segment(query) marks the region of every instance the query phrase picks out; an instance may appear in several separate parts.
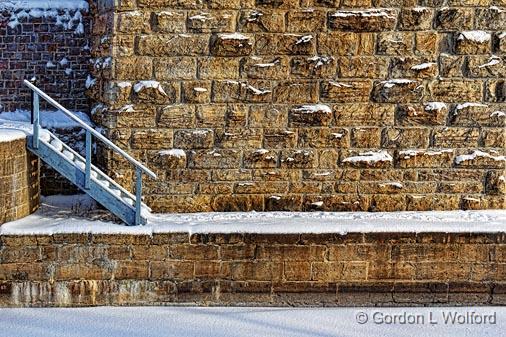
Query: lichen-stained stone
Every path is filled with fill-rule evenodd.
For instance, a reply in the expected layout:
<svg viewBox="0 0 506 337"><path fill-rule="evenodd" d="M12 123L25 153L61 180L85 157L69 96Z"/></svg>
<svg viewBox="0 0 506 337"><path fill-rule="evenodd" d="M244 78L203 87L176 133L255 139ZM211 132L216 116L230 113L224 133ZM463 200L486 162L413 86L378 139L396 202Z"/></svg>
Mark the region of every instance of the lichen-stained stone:
<svg viewBox="0 0 506 337"><path fill-rule="evenodd" d="M145 130L137 130L132 132L131 143L131 147L134 149L143 149L160 150L170 148L172 148L173 142L173 131L169 129L147 129Z"/></svg>
<svg viewBox="0 0 506 337"><path fill-rule="evenodd" d="M147 57L131 56L129 57L118 57L114 59L114 75L116 79L121 80L139 80L143 79L150 78L153 72L153 67L152 60Z"/></svg>
<svg viewBox="0 0 506 337"><path fill-rule="evenodd" d="M286 79L289 75L290 72L289 59L283 56L267 56L263 57L251 56L253 57L243 58L240 63L240 73L248 78L259 79Z"/></svg>
<svg viewBox="0 0 506 337"><path fill-rule="evenodd" d="M372 84L370 81L322 81L320 88L320 97L323 102L344 102L348 103L357 102L365 102L369 101Z"/></svg>
<svg viewBox="0 0 506 337"><path fill-rule="evenodd" d="M138 38L138 42L137 51L138 55L155 56L180 56L203 55L207 55L209 52L209 35L205 34L195 34L191 35L187 34L163 35L158 35L153 34L149 35L143 35Z"/></svg>
<svg viewBox="0 0 506 337"><path fill-rule="evenodd" d="M456 54L489 54L491 51L491 35L489 32L477 30L472 31L464 31L454 34L455 50Z"/></svg>
<svg viewBox="0 0 506 337"><path fill-rule="evenodd" d="M490 106L486 104L467 102L465 103L456 105L453 110L450 116L450 125L476 127L480 126L501 127L505 127L506 112L501 111L499 106ZM506 106L502 107L506 109Z"/></svg>
<svg viewBox="0 0 506 337"><path fill-rule="evenodd" d="M134 84L133 89L134 97L138 100L142 102L149 102L153 103L162 104L175 103L179 96L179 87L175 83L152 81L139 81Z"/></svg>
<svg viewBox="0 0 506 337"><path fill-rule="evenodd" d="M454 102L477 102L481 101L483 96L482 83L481 81L462 80L440 80L431 82L428 87L431 99L435 101Z"/></svg>
<svg viewBox="0 0 506 337"><path fill-rule="evenodd" d="M413 8L405 8L401 9L399 16L399 20L398 27L401 30L428 30L431 28L433 12L431 8L423 7L417 7Z"/></svg>
<svg viewBox="0 0 506 337"><path fill-rule="evenodd" d="M396 167L403 168L432 168L451 167L453 163L454 150L450 149L421 150L419 149L411 149L409 150L404 150L396 151L395 158Z"/></svg>
<svg viewBox="0 0 506 337"><path fill-rule="evenodd" d="M474 12L472 8L458 7L445 7L437 9L434 18L434 28L441 31L448 31L469 30L473 28L473 22Z"/></svg>
<svg viewBox="0 0 506 337"><path fill-rule="evenodd" d="M342 31L361 31L368 32L391 30L395 28L397 21L397 11L393 9L371 9L369 10L339 11L333 12L329 12L328 19L328 24L330 29Z"/></svg>
<svg viewBox="0 0 506 337"><path fill-rule="evenodd" d="M394 78L432 78L437 76L438 72L438 64L433 60L424 58L412 57L391 57L390 70L391 76Z"/></svg>
<svg viewBox="0 0 506 337"><path fill-rule="evenodd" d="M430 139L430 129L426 128L392 128L390 127L383 130L382 139L382 148L424 148L428 147Z"/></svg>
<svg viewBox="0 0 506 337"><path fill-rule="evenodd" d="M393 79L395 80L379 81L375 81L372 94L372 99L376 102L399 102L403 103L410 102L419 102L423 99L425 90L423 83L415 80L405 79Z"/></svg>
<svg viewBox="0 0 506 337"><path fill-rule="evenodd" d="M295 149L293 150L286 150L282 151L281 156L280 164L282 168L315 168L317 159L316 154L314 150L305 150L301 149L299 150Z"/></svg>
<svg viewBox="0 0 506 337"><path fill-rule="evenodd" d="M275 103L312 103L317 101L318 93L317 81L293 81L288 81L278 82L276 86L273 88L273 92L272 96Z"/></svg>
<svg viewBox="0 0 506 337"><path fill-rule="evenodd" d="M347 129L331 128L300 128L298 134L298 147L303 148L345 148L349 147L349 138Z"/></svg>
<svg viewBox="0 0 506 337"><path fill-rule="evenodd" d="M447 104L440 102L429 102L422 105L403 104L399 106L396 115L396 119L400 125L445 125L448 115L449 107Z"/></svg>
<svg viewBox="0 0 506 337"><path fill-rule="evenodd" d="M275 34L259 33L255 35L255 54L260 55L315 55L316 36L313 34Z"/></svg>
<svg viewBox="0 0 506 337"><path fill-rule="evenodd" d="M164 11L154 12L153 16L155 31L163 33L186 33L186 14L184 11L174 10L166 10Z"/></svg>
<svg viewBox="0 0 506 337"><path fill-rule="evenodd" d="M207 129L194 129L192 130L176 130L174 133L174 147L184 149L193 149L212 148L214 145L214 134L213 130Z"/></svg>
<svg viewBox="0 0 506 337"><path fill-rule="evenodd" d="M307 105L297 106L292 107L289 111L289 127L306 126L329 126L333 119L333 113L331 109L328 105L320 104L315 104L311 105Z"/></svg>
<svg viewBox="0 0 506 337"><path fill-rule="evenodd" d="M102 125L113 128L151 128L156 127L156 110L154 106L148 105L136 105L130 104L122 107L117 110L108 112L101 121Z"/></svg>
<svg viewBox="0 0 506 337"><path fill-rule="evenodd" d="M393 125L394 121L395 105L391 104L381 104L359 103L353 103L349 104L336 104L332 107L335 115L336 126L349 126L364 125L364 126L371 125Z"/></svg>
<svg viewBox="0 0 506 337"><path fill-rule="evenodd" d="M264 149L258 149L254 150L249 150L244 152L244 167L249 168L274 168L278 166L279 153L276 151Z"/></svg>
<svg viewBox="0 0 506 337"><path fill-rule="evenodd" d="M480 133L477 128L471 128L453 127L451 128L448 127L444 128L438 128L433 131L433 147L454 148L473 148L477 146Z"/></svg>
<svg viewBox="0 0 506 337"><path fill-rule="evenodd" d="M370 206L369 211L380 212L388 212L405 211L405 195L372 195L371 202Z"/></svg>
<svg viewBox="0 0 506 337"><path fill-rule="evenodd" d="M187 157L185 151L181 149L167 149L169 150L164 150L156 152L153 162L160 167L164 169L168 169L185 168L186 164Z"/></svg>
<svg viewBox="0 0 506 337"><path fill-rule="evenodd" d="M227 10L225 11L189 11L188 14L187 27L189 32L234 32L236 28L236 11Z"/></svg>
<svg viewBox="0 0 506 337"><path fill-rule="evenodd" d="M178 104L174 105L169 105L162 108L159 117L158 122L158 126L162 127L173 128L190 128L195 126L195 106L186 104Z"/></svg>
<svg viewBox="0 0 506 337"><path fill-rule="evenodd" d="M502 7L496 6L491 6L488 8L480 8L476 9L476 28L480 29L489 30L506 30L506 3L501 3Z"/></svg>
<svg viewBox="0 0 506 337"><path fill-rule="evenodd" d="M199 8L201 5L200 1L182 0L138 0L137 2L139 7L144 8L164 8L169 7L176 6L183 9L190 9Z"/></svg>
<svg viewBox="0 0 506 337"><path fill-rule="evenodd" d="M466 65L468 77L483 78L506 78L506 57L501 57L493 55L494 56L467 56L467 61Z"/></svg>
<svg viewBox="0 0 506 337"><path fill-rule="evenodd" d="M441 54L439 57L440 76L445 77L462 77L464 73L462 73L465 57L463 56L458 56L446 54Z"/></svg>
<svg viewBox="0 0 506 337"><path fill-rule="evenodd" d="M249 9L241 11L240 16L238 27L238 31L243 32L251 33L256 32L276 32L278 33L285 32L285 11L275 10L252 10Z"/></svg>
<svg viewBox="0 0 506 337"><path fill-rule="evenodd" d="M165 80L188 79L195 79L197 71L197 64L195 58L185 57L172 57L170 58L159 58L154 60L154 68L155 78L159 80ZM142 78L147 78L150 76L146 76Z"/></svg>
<svg viewBox="0 0 506 337"><path fill-rule="evenodd" d="M296 10L292 10L288 11L287 18L287 32L310 32L326 28L326 15L325 11L319 9L309 8L306 9Z"/></svg>
<svg viewBox="0 0 506 337"><path fill-rule="evenodd" d="M409 55L412 53L414 42L414 33L410 32L384 32L378 34L377 39L377 53L380 55Z"/></svg>
<svg viewBox="0 0 506 337"><path fill-rule="evenodd" d="M356 57L338 57L336 62L337 64L337 76L340 78L386 78L388 74L389 62L388 58L375 56L358 56Z"/></svg>
<svg viewBox="0 0 506 337"><path fill-rule="evenodd" d="M126 34L131 33L149 33L151 29L150 24L150 19L151 13L147 12L135 11L129 12L122 12L117 14L116 18L116 29L118 32Z"/></svg>
<svg viewBox="0 0 506 337"><path fill-rule="evenodd" d="M237 33L228 33L226 34L213 34L210 40L210 51L211 55L216 56L246 56L252 53L253 46L253 40L251 36L247 36L243 34Z"/></svg>
<svg viewBox="0 0 506 337"><path fill-rule="evenodd" d="M195 169L201 169L218 168L222 169L239 167L239 165L241 158L241 151L233 149L207 149L203 150L194 150L187 152L188 158L188 167Z"/></svg>
<svg viewBox="0 0 506 337"><path fill-rule="evenodd" d="M267 8L286 9L297 8L299 5L299 0L255 0L255 6L257 6L261 8Z"/></svg>
<svg viewBox="0 0 506 337"><path fill-rule="evenodd" d="M215 80L228 79L234 79L239 78L240 73L239 68L240 60L236 58L220 57L205 57L198 59L198 73L200 79L211 79Z"/></svg>
<svg viewBox="0 0 506 337"><path fill-rule="evenodd" d="M291 63L291 72L292 76L307 78L315 78L313 77L322 78L334 78L336 73L335 58L331 56L321 56L317 55L312 57L304 56L296 57L292 58Z"/></svg>

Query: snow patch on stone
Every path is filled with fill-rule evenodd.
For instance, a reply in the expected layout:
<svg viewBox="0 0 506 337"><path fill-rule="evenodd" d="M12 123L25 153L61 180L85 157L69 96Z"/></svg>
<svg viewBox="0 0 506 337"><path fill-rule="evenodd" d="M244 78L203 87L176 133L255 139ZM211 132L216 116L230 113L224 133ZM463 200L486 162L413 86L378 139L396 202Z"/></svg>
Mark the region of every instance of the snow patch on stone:
<svg viewBox="0 0 506 337"><path fill-rule="evenodd" d="M437 110L437 111L448 108L447 107L447 105L445 103L441 102L429 102L425 104L424 109L426 111L432 111Z"/></svg>
<svg viewBox="0 0 506 337"><path fill-rule="evenodd" d="M491 155L490 153L484 152L480 150L474 150L474 152L470 154L462 155L457 156L455 159L455 163L458 164L462 163L462 162L475 160L475 159L480 157L483 158L487 158L492 159L495 161L506 161L506 157L502 155L498 156Z"/></svg>
<svg viewBox="0 0 506 337"><path fill-rule="evenodd" d="M412 83L416 82L415 81L407 79L394 79L390 80L379 82L384 85L385 88L391 88L397 85L402 85Z"/></svg>
<svg viewBox="0 0 506 337"><path fill-rule="evenodd" d="M354 156L350 157L344 159L343 162L384 162L382 161L392 162L393 158L392 157L387 151L383 150L375 152L371 151L361 153L360 152L358 156Z"/></svg>
<svg viewBox="0 0 506 337"><path fill-rule="evenodd" d="M166 150L163 150L158 152L158 155L163 156L170 156L180 158L185 158L186 156L186 154L184 150L180 149L170 149Z"/></svg>
<svg viewBox="0 0 506 337"><path fill-rule="evenodd" d="M460 33L457 39L460 40L467 40L479 43L483 43L487 42L491 40L491 34L487 32L478 30L474 30L476 31L464 31Z"/></svg>
<svg viewBox="0 0 506 337"><path fill-rule="evenodd" d="M436 63L432 62L427 62L429 63L424 63L412 66L410 69L413 70L422 70L430 68L436 65Z"/></svg>
<svg viewBox="0 0 506 337"><path fill-rule="evenodd" d="M133 90L137 93L147 88L151 88L155 89L162 94L162 95L167 96L167 94L164 90L160 83L158 81L154 81L150 80L152 81L140 81L135 84Z"/></svg>

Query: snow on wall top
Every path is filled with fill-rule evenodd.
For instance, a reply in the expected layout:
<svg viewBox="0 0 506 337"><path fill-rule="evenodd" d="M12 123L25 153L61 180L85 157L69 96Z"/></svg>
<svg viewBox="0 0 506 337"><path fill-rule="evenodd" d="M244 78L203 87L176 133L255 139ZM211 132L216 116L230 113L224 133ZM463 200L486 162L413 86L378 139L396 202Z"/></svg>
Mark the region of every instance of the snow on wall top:
<svg viewBox="0 0 506 337"><path fill-rule="evenodd" d="M14 10L21 9L63 9L82 10L89 11L89 6L87 0L5 0L0 3L0 9L10 9Z"/></svg>
<svg viewBox="0 0 506 337"><path fill-rule="evenodd" d="M26 138L26 134L24 132L17 130L5 129L0 131L0 143L3 142L10 142L15 140L22 139Z"/></svg>

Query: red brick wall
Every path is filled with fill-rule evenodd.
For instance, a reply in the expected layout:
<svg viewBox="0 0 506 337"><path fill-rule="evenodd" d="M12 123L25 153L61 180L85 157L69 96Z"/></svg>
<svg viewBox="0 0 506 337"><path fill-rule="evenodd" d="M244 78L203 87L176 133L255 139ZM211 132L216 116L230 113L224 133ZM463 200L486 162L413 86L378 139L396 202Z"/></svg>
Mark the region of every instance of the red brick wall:
<svg viewBox="0 0 506 337"><path fill-rule="evenodd" d="M21 10L2 9L0 5L0 111L12 111L19 108L30 109L30 93L22 84L22 80L37 76L40 87L70 110L88 111L88 100L85 94L85 83L88 72L88 64L90 56L89 43L90 20L87 11L81 11L84 34L76 34L77 20L71 26L66 28L62 25L57 23L57 16L64 17L76 17L76 10L53 10L57 15L50 15L38 18L31 16L18 18L18 25L12 24L13 15ZM55 67L47 67L48 62L52 62ZM69 60L67 64L60 62L65 58ZM67 74L65 69L73 69Z"/></svg>

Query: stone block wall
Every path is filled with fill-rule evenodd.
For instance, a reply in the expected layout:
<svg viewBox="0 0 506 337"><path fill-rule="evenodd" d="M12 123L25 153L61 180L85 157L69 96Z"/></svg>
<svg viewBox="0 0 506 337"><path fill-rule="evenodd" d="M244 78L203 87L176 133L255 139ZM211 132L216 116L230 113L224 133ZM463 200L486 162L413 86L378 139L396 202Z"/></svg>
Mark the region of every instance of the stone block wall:
<svg viewBox="0 0 506 337"><path fill-rule="evenodd" d="M39 190L39 160L26 149L26 137L23 132L12 130L0 129L0 225L6 222L13 221L24 217L32 213L38 209L40 193Z"/></svg>
<svg viewBox="0 0 506 337"><path fill-rule="evenodd" d="M400 306L405 305L506 305L506 242L504 234L466 233L411 233L285 234L211 234L159 233L151 235L121 235L78 233L51 235L0 235L0 306L79 306L102 305L155 305L177 303L208 305L316 305L320 306L367 305Z"/></svg>
<svg viewBox="0 0 506 337"><path fill-rule="evenodd" d="M39 7L36 1L29 2L16 0L0 2L0 111L13 111L17 109L30 109L31 103L30 91L22 85L22 81L37 76L39 87L57 100L69 110L88 112L89 108L89 100L85 94L86 88L85 84L89 70L90 46L89 48L90 21L88 6L85 1L76 0L75 5L65 9L65 4L57 0L41 2Z"/></svg>
<svg viewBox="0 0 506 337"><path fill-rule="evenodd" d="M217 1L123 0L114 2L95 1L93 34L94 84L88 92L97 102L93 110L95 120L109 137L154 169L160 180L146 182L146 201L154 210L163 212L277 210L384 211L505 208L505 152L506 81L506 4L504 0L403 0L223 0ZM102 155L105 167L128 187L132 187L132 171L124 161L104 151Z"/></svg>

